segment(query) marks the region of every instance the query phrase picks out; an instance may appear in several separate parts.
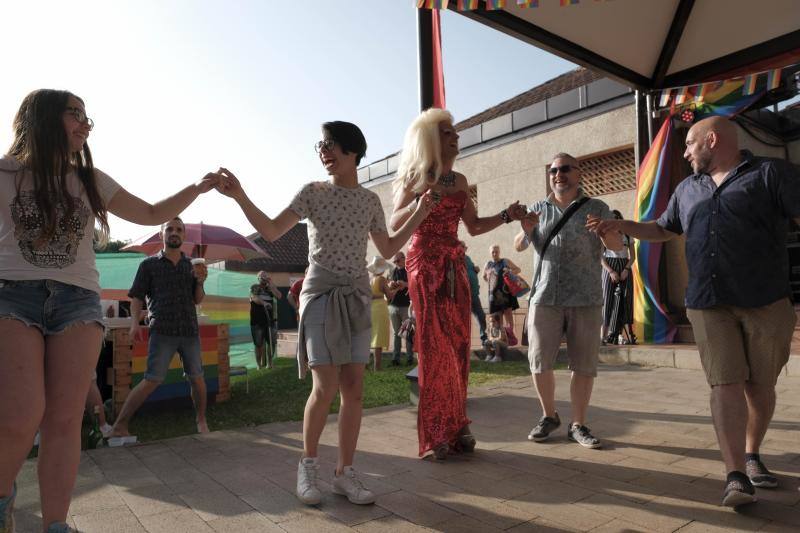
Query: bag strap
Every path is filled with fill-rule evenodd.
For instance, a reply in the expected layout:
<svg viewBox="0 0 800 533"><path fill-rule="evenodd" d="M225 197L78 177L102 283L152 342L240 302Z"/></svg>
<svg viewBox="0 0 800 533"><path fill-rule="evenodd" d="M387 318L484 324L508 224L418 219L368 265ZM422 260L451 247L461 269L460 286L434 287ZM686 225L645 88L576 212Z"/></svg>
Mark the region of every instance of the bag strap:
<svg viewBox="0 0 800 533"><path fill-rule="evenodd" d="M551 242L564 226L574 213L588 201L590 197L584 196L579 200L571 204L563 214L561 218L552 229L547 237L539 254L540 258L530 291L529 300L532 298L541 273L542 264L547 250Z"/></svg>

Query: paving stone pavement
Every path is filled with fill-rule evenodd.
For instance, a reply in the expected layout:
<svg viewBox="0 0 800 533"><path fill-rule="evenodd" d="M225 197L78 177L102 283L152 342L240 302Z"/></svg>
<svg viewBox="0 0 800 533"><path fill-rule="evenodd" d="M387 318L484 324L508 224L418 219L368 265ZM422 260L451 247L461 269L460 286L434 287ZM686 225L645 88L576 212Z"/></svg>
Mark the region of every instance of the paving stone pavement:
<svg viewBox="0 0 800 533"><path fill-rule="evenodd" d="M85 533L270 532L443 532L678 531L800 531L800 449L797 444L800 418L800 378L783 376L778 382L778 406L761 453L767 465L780 476L780 486L775 490L758 489L759 502L737 512L719 506L725 473L710 420L707 386L701 371L669 368L619 367L603 366L597 381L587 423L606 446L601 450L586 450L566 440L566 422L570 419L568 372L557 371L557 405L564 424L547 443L531 443L525 438L540 414L529 376L470 390L469 411L479 446L473 455L453 456L443 463L417 457L416 411L407 405L366 410L355 465L378 496L375 505L355 506L329 491L336 455L335 414L323 435L321 448L323 503L317 507L306 507L294 497L296 467L301 447L301 422L277 423L239 430L184 437L125 448L93 450L83 454L70 512L71 523ZM41 531L35 463L28 461L19 477L18 533Z"/></svg>

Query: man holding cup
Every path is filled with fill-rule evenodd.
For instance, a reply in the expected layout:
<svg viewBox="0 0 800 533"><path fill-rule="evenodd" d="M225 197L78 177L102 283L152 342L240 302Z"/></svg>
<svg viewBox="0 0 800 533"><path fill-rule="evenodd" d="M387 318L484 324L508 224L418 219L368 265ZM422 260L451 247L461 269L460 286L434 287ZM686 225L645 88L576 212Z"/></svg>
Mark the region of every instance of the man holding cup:
<svg viewBox="0 0 800 533"><path fill-rule="evenodd" d="M115 422L112 437L129 437L128 427L129 421L151 393L164 381L174 354L178 353L182 360L184 375L190 382L198 432L203 433L209 432L205 416L207 399L206 386L204 381L199 330L195 306L201 303L205 295L203 284L207 276L207 269L204 261L190 261L181 250L185 234L185 225L178 216L162 225L161 230L163 248L157 255L147 258L140 264L133 284L128 294L131 299L131 316L138 317L146 300L150 319L150 330L147 363L144 379L130 392ZM130 335L132 343L141 338L139 322L134 319L131 324Z"/></svg>

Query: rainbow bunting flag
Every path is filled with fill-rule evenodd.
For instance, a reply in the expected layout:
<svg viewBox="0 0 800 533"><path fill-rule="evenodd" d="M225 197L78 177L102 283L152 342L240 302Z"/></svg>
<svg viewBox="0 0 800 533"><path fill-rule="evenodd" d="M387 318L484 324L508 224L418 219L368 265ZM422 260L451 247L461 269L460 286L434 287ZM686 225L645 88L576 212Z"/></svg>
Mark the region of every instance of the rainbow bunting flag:
<svg viewBox="0 0 800 533"><path fill-rule="evenodd" d="M695 121L714 115L719 115L729 117L734 116L750 106L762 96L764 90L751 94L746 94L745 87L745 82L743 78L738 78L715 84L706 94L703 102L697 104L694 109L695 115Z"/></svg>
<svg viewBox="0 0 800 533"><path fill-rule="evenodd" d="M688 91L688 87L682 87L677 90L675 97L674 104L679 105L685 103L687 97Z"/></svg>
<svg viewBox="0 0 800 533"><path fill-rule="evenodd" d="M668 106L670 99L672 91L673 90L668 88L661 91L661 93L659 101L659 107L663 108Z"/></svg>
<svg viewBox="0 0 800 533"><path fill-rule="evenodd" d="M671 343L677 329L662 304L663 300L659 290L658 275L663 243L635 240L636 259L633 270L634 282L634 331L638 338L647 343ZM646 222L655 220L666 209L669 198L670 178L669 168L673 127L671 118L667 118L664 122L640 166L637 178L637 189L635 218L636 222Z"/></svg>
<svg viewBox="0 0 800 533"><path fill-rule="evenodd" d="M743 94L746 95L751 95L755 93L757 84L758 74L752 74L745 77L744 79Z"/></svg>
<svg viewBox="0 0 800 533"><path fill-rule="evenodd" d="M516 2L519 7L528 8L535 8L539 7L539 0L516 0Z"/></svg>
<svg viewBox="0 0 800 533"><path fill-rule="evenodd" d="M506 0L485 0L486 10L499 10L505 7Z"/></svg>
<svg viewBox="0 0 800 533"><path fill-rule="evenodd" d="M560 6L577 5L579 2L579 0L560 0Z"/></svg>
<svg viewBox="0 0 800 533"><path fill-rule="evenodd" d="M447 9L449 0L417 0L417 8L434 9Z"/></svg>
<svg viewBox="0 0 800 533"><path fill-rule="evenodd" d="M478 8L478 0L457 0L457 11L463 11L474 10Z"/></svg>
<svg viewBox="0 0 800 533"><path fill-rule="evenodd" d="M772 70L768 72L767 83L767 90L774 90L781 86L781 68L777 68Z"/></svg>

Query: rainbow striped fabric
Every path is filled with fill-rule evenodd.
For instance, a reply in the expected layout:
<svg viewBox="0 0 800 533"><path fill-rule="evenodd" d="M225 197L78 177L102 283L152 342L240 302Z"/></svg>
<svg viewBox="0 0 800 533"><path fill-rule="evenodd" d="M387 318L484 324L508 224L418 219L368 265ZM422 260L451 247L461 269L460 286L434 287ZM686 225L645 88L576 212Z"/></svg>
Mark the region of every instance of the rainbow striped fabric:
<svg viewBox="0 0 800 533"><path fill-rule="evenodd" d="M636 259L633 270L634 298L634 332L641 341L647 343L671 343L676 332L676 327L667 314L659 288L658 275L663 243L635 240ZM666 209L669 198L670 183L669 158L673 129L671 117L663 124L641 164L637 177L637 189L635 217L636 222L646 222L655 220Z"/></svg>
<svg viewBox="0 0 800 533"><path fill-rule="evenodd" d="M460 11L474 10L478 8L478 0L457 0L457 9Z"/></svg>
<svg viewBox="0 0 800 533"><path fill-rule="evenodd" d="M486 0L485 2L486 10L499 10L504 8L506 1L504 0Z"/></svg>
<svg viewBox="0 0 800 533"><path fill-rule="evenodd" d="M447 9L450 0L417 0L417 8L436 9Z"/></svg>

